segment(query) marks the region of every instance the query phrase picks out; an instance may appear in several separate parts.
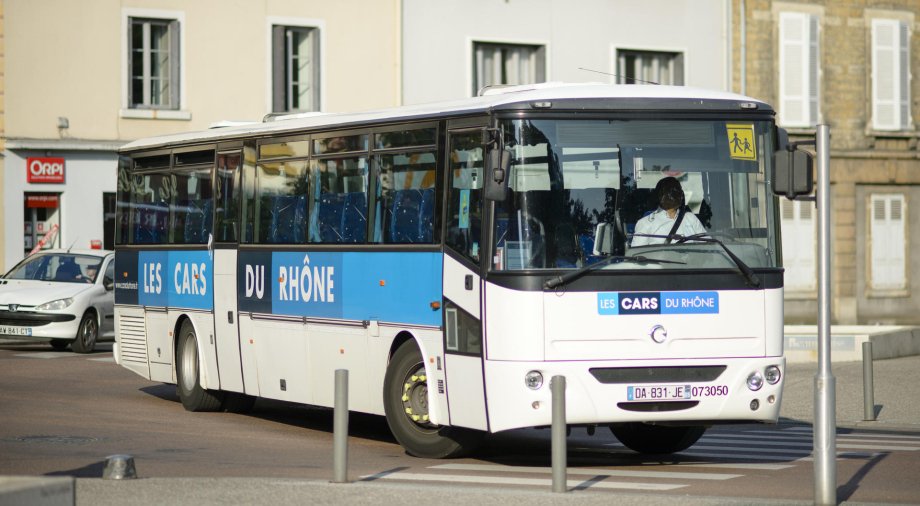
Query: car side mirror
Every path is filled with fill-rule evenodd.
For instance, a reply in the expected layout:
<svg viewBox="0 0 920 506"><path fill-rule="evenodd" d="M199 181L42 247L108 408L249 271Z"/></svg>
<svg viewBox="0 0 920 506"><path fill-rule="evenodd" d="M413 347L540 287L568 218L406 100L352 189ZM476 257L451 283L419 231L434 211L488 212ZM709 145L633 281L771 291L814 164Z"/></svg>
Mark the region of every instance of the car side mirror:
<svg viewBox="0 0 920 506"><path fill-rule="evenodd" d="M105 278L103 281L103 285L106 290L110 291L114 290L114 280L110 278Z"/></svg>
<svg viewBox="0 0 920 506"><path fill-rule="evenodd" d="M785 196L788 200L793 200L798 196L812 194L814 187L814 179L813 156L805 151L798 150L799 143L792 143L784 142L786 138L785 132L781 130L779 136L781 140L780 147L774 154L774 169L771 181L773 193L779 196Z"/></svg>

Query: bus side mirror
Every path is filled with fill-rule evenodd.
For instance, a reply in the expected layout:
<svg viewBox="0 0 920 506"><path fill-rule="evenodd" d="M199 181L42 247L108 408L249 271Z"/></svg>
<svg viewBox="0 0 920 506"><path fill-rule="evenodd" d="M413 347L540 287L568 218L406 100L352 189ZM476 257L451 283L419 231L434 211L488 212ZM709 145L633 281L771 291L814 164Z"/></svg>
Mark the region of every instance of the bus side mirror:
<svg viewBox="0 0 920 506"><path fill-rule="evenodd" d="M485 198L489 200L498 201L504 201L506 197L508 185L508 179L510 175L510 164L511 156L510 152L504 149L500 141L500 137L495 136L487 144L488 148L486 174L485 183Z"/></svg>
<svg viewBox="0 0 920 506"><path fill-rule="evenodd" d="M790 200L794 200L796 196L812 194L813 190L813 184L814 172L812 155L804 151L797 150L794 146L780 148L775 153L775 165L772 180L773 193L779 196L784 196Z"/></svg>

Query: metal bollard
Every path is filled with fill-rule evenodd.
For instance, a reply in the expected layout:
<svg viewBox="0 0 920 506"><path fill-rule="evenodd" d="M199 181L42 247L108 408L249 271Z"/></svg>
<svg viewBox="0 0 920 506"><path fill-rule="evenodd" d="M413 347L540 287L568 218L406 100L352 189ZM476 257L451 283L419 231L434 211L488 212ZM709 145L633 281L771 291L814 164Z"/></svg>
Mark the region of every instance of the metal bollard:
<svg viewBox="0 0 920 506"><path fill-rule="evenodd" d="M552 398L551 456L552 466L552 492L567 492L567 444L566 437L567 433L565 397L566 381L565 376L553 376L550 383Z"/></svg>
<svg viewBox="0 0 920 506"><path fill-rule="evenodd" d="M874 398L874 385L873 362L872 344L869 340L862 344L863 373L864 407L864 420L869 421L876 421Z"/></svg>
<svg viewBox="0 0 920 506"><path fill-rule="evenodd" d="M133 456L124 454L110 455L106 459L102 478L108 480L113 480L132 479L137 478L136 470Z"/></svg>
<svg viewBox="0 0 920 506"><path fill-rule="evenodd" d="M334 450L333 460L334 464L334 483L348 483L347 465L348 411L348 370L338 368L335 372L334 415L333 433L334 438L333 442Z"/></svg>

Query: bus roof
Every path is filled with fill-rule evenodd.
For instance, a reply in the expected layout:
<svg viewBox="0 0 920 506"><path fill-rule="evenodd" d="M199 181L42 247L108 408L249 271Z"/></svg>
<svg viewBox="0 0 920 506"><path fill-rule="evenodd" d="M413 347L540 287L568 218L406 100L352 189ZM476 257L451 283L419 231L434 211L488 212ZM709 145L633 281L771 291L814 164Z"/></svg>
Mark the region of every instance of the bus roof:
<svg viewBox="0 0 920 506"><path fill-rule="evenodd" d="M489 88L480 96L456 100L361 112L328 114L314 112L269 116L262 122L218 122L209 130L164 135L137 140L122 146L121 152L155 149L178 144L190 144L219 141L321 128L342 128L369 123L431 119L449 115L469 115L522 107L530 108L533 103L560 101L573 104L582 101L581 111L592 101L607 101L602 108L618 109L610 105L610 98L629 105L628 109L664 109L673 107L676 102L686 104L685 108L695 107L713 109L714 104L725 104L718 108L738 110L738 104L748 104L746 108L772 112L772 108L762 101L729 92L680 86L646 85L615 85L599 83L540 83L536 84Z"/></svg>

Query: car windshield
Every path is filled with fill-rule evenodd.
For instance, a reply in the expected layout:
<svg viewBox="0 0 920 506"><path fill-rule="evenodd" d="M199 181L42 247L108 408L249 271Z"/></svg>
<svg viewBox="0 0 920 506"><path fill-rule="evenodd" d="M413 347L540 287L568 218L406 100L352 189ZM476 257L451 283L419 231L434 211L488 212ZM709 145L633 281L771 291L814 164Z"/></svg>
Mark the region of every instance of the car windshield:
<svg viewBox="0 0 920 506"><path fill-rule="evenodd" d="M16 279L79 283L92 283L96 280L102 261L100 257L85 255L65 253L56 254L50 253L33 255L20 262L3 277L7 279Z"/></svg>
<svg viewBox="0 0 920 506"><path fill-rule="evenodd" d="M604 269L676 269L735 268L736 264L718 243L698 240L716 238L751 268L778 266L778 235L774 199L766 187L773 151L772 123L766 121L658 120L570 120L517 119L502 122L506 147L512 153L507 198L495 204L492 270L549 269L578 269L614 255L628 258L608 262ZM630 262L629 256L662 261ZM683 240L696 234L698 239Z"/></svg>

